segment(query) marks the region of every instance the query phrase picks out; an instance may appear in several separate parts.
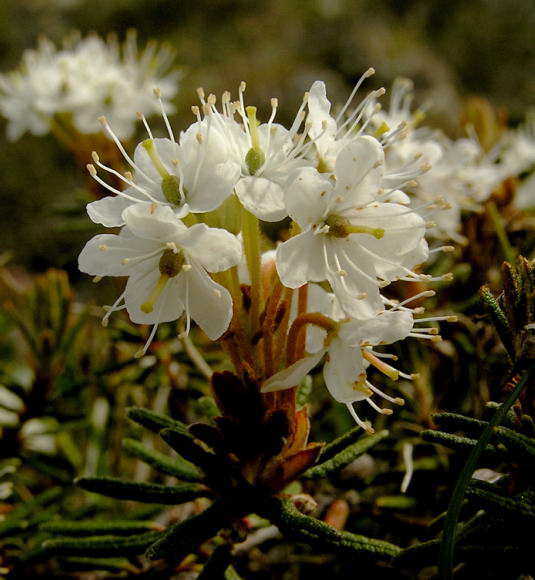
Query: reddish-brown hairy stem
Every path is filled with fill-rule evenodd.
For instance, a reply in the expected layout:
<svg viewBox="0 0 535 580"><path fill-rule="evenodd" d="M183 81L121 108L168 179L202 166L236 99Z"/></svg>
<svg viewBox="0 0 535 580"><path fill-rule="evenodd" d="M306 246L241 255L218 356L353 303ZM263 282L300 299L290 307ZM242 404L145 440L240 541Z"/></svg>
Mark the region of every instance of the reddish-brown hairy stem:
<svg viewBox="0 0 535 580"><path fill-rule="evenodd" d="M278 370L282 365L284 361L282 359L286 344L290 313L293 290L289 288L285 288L283 301L278 303L285 306L284 312L281 320L277 328L276 335L276 339L273 359L274 363L274 370Z"/></svg>
<svg viewBox="0 0 535 580"><path fill-rule="evenodd" d="M276 277L274 285L266 306L266 312L263 327L263 341L265 376L268 377L274 373L273 356L273 341L274 323L277 313L280 299L282 295L283 287L277 275Z"/></svg>
<svg viewBox="0 0 535 580"><path fill-rule="evenodd" d="M287 346L287 366L291 365L299 359L297 350L300 338L300 334L304 332L306 326L310 324L314 325L329 331L335 330L337 326L337 323L331 319L320 313L313 312L303 314L297 317L292 324L288 333Z"/></svg>
<svg viewBox="0 0 535 580"><path fill-rule="evenodd" d="M308 283L299 288L298 293L298 317L303 315L307 312L308 292ZM296 361L304 356L305 351L306 333L302 332L298 334L296 345Z"/></svg>

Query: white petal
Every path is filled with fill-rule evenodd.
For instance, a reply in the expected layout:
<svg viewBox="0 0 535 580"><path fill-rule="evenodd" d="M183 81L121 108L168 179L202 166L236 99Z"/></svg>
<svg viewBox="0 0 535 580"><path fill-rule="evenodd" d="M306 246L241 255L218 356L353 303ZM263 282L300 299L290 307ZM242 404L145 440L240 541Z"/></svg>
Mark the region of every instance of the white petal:
<svg viewBox="0 0 535 580"><path fill-rule="evenodd" d="M384 236L379 239L367 234L354 234L350 236L351 240L373 253L375 257L371 257L374 263L375 270L378 276L390 280L405 273L396 266L398 265L410 268L427 259L427 245L422 243L426 231L425 222L421 216L405 207L397 204L384 203L366 207L354 212L350 220L353 225L364 225L368 227L384 229Z"/></svg>
<svg viewBox="0 0 535 580"><path fill-rule="evenodd" d="M366 398L365 393L355 389L357 382L365 378L366 370L366 366L359 347L349 347L336 336L331 342L323 373L325 382L328 389L333 398L339 402L344 403L350 403Z"/></svg>
<svg viewBox="0 0 535 580"><path fill-rule="evenodd" d="M135 235L143 238L164 241L171 241L187 229L185 225L178 219L173 211L169 206L157 205L149 203L140 203L129 206L123 213L123 217L126 224Z"/></svg>
<svg viewBox="0 0 535 580"><path fill-rule="evenodd" d="M80 255L78 262L80 271L91 275L104 276L126 276L140 270L145 270L157 267L160 256L157 252L154 257L141 261L135 259L141 256L155 252L162 245L152 241L129 236L126 231L118 235L110 234L97 235L87 242Z"/></svg>
<svg viewBox="0 0 535 580"><path fill-rule="evenodd" d="M239 163L228 161L228 162L212 165L203 164L196 182L189 183L185 177L186 198L191 211L195 213L212 211L219 207L232 193L235 186L240 176L241 169Z"/></svg>
<svg viewBox="0 0 535 580"><path fill-rule="evenodd" d="M86 208L89 216L92 221L96 223L101 224L107 227L111 227L122 226L124 223L122 212L135 202L122 196L116 195L118 196L109 196L99 200L89 203Z"/></svg>
<svg viewBox="0 0 535 580"><path fill-rule="evenodd" d="M185 309L211 340L217 340L228 328L233 312L231 296L225 288L213 281L201 267L192 262L192 270L182 272L179 276L185 280L181 288L181 294L185 304Z"/></svg>
<svg viewBox="0 0 535 580"><path fill-rule="evenodd" d="M297 386L304 378L319 362L327 350L323 349L312 355L306 356L279 372L273 375L264 382L261 388L261 392L266 393L286 389Z"/></svg>
<svg viewBox="0 0 535 580"><path fill-rule="evenodd" d="M263 177L248 176L240 179L235 188L236 194L245 208L259 219L270 222L274 222L282 220L288 215L284 201L284 193L282 187L277 183Z"/></svg>
<svg viewBox="0 0 535 580"><path fill-rule="evenodd" d="M125 296L125 301L130 319L135 323L142 324L154 324L173 321L178 319L184 310L184 306L180 297L180 288L181 284L180 275L174 278L168 280L163 290L155 301L151 312L147 313L141 310L141 305L147 301L156 287L161 275L157 267L143 274L135 274L128 279Z"/></svg>
<svg viewBox="0 0 535 580"><path fill-rule="evenodd" d="M381 185L384 172L384 152L380 143L371 136L362 136L346 145L338 154L335 166L335 172L337 180L334 195L344 199L339 204L345 206L350 205L361 206L376 199Z"/></svg>
<svg viewBox="0 0 535 580"><path fill-rule="evenodd" d="M514 207L523 210L527 210L535 207L535 172L523 181L516 191L513 203Z"/></svg>
<svg viewBox="0 0 535 580"><path fill-rule="evenodd" d="M309 281L324 281L327 277L327 273L325 265L323 249L323 236L319 235L315 235L311 232L304 232L290 239L283 243L277 248L276 261L277 270L282 283L289 288L297 288Z"/></svg>
<svg viewBox="0 0 535 580"><path fill-rule="evenodd" d="M328 207L331 194L333 188L331 182L314 168L310 167L306 167L294 172L289 179L286 185L285 201L288 213L299 225L302 229L306 229L312 225L319 222L324 215Z"/></svg>
<svg viewBox="0 0 535 580"><path fill-rule="evenodd" d="M201 264L203 268L210 272L218 272L223 271L239 263L242 255L242 247L240 242L237 237L223 229L217 228L210 228L205 224L195 224L177 238L177 242L193 259Z"/></svg>
<svg viewBox="0 0 535 580"><path fill-rule="evenodd" d="M390 344L399 340L403 340L412 330L414 322L412 314L406 311L386 311L371 319L365 320L353 320L342 323L339 332L340 339L350 346L357 346L363 342L369 345L374 346L382 344Z"/></svg>
<svg viewBox="0 0 535 580"><path fill-rule="evenodd" d="M311 127L309 131L310 137L315 138L315 143L321 157L325 154L330 145L335 139L337 127L335 121L330 114L331 104L326 96L326 92L325 83L321 81L315 81L308 92L308 99L309 119L311 123Z"/></svg>
<svg viewBox="0 0 535 580"><path fill-rule="evenodd" d="M371 318L384 309L383 303L380 297L379 288L376 278L375 268L372 259L364 253L358 244L352 242L350 238L328 240L327 251L330 267L328 278L334 293L343 311L349 316L357 318Z"/></svg>

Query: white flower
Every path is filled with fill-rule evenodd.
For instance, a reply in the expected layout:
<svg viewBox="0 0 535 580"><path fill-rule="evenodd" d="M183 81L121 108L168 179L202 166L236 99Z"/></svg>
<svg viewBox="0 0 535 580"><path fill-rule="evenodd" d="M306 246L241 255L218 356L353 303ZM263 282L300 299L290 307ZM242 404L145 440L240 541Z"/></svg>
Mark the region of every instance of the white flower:
<svg viewBox="0 0 535 580"><path fill-rule="evenodd" d="M168 207L139 202L123 211L126 225L118 235L110 234L97 235L87 243L79 258L80 271L97 276L129 276L125 291L111 308L105 318L113 311L126 307L132 322L144 324L155 324L176 320L185 312L188 330L190 319L194 320L213 341L218 338L226 331L232 316L232 300L227 290L212 280L206 272L221 272L239 263L241 251L241 245L237 238L224 230L208 227L204 224L197 224L188 229ZM156 330L155 326L143 352L147 349Z"/></svg>
<svg viewBox="0 0 535 580"><path fill-rule="evenodd" d="M384 154L381 146L373 137L363 136L343 147L336 159L335 182L310 167L297 171L287 185L286 204L289 214L301 228L301 233L280 245L277 251L277 269L282 283L289 288L297 288L309 281L328 281L346 314L358 318L372 317L384 309L379 289L395 279L419 279L410 269L427 258L428 252L424 236L426 223L419 215L399 204L383 202L384 193L381 189L384 167Z"/></svg>
<svg viewBox="0 0 535 580"><path fill-rule="evenodd" d="M218 111L215 105L215 95L210 95L205 99L204 92L199 88L199 93L205 114L208 118L213 117L215 125L225 137L229 154L241 166L241 178L236 185L236 194L245 208L260 219L271 222L280 221L288 215L284 203L284 186L291 172L298 168L311 165L304 157L313 144L306 142L307 126L299 137L298 132L305 117L304 109L305 103L299 109L294 122L289 130L273 122L275 117L278 105L277 99L271 99L272 112L267 123L258 124L256 117L256 107L245 107L243 97L246 83L241 83L239 90L239 101L231 104L229 92L224 93L222 99L222 113ZM239 122L235 120L236 114Z"/></svg>
<svg viewBox="0 0 535 580"><path fill-rule="evenodd" d="M75 36L65 42L65 47L59 51L49 40L42 40L37 49L25 51L20 69L10 74L0 76L0 111L8 120L8 137L14 141L27 131L41 136L59 123L63 132L71 133L72 129L83 134L97 133L99 129L97 118L105 114L113 124L116 132L122 138L129 138L134 133L136 112L150 115L160 110L152 98L153 87L160 86L167 98L173 97L177 89L177 73L166 74L173 53L152 43L143 52L138 53L135 34L130 34L122 47L111 37L107 42L95 35L81 39ZM173 108L167 101L164 105L169 112Z"/></svg>
<svg viewBox="0 0 535 580"><path fill-rule="evenodd" d="M527 115L525 124L514 130L508 131L502 139L500 144L503 151L501 155L501 162L507 175L516 176L535 167L535 113L532 111Z"/></svg>
<svg viewBox="0 0 535 580"><path fill-rule="evenodd" d="M417 186L412 190L418 202L432 202L443 201L447 204L447 208L433 214L433 219L436 223L436 227L431 233L437 237L450 238L461 243L464 239L459 234L461 223L461 210L478 211L482 202L486 201L494 190L505 177L503 167L493 162L490 157L485 156L479 144L473 139L462 138L452 142L443 136L441 144L442 152L433 159L431 169L417 178ZM424 203L423 208L427 208L428 204Z"/></svg>
<svg viewBox="0 0 535 580"><path fill-rule="evenodd" d="M353 408L352 403L364 400L377 411L384 414L391 414L392 410L379 408L372 399L374 394L396 404L403 405L403 399L390 397L381 391L368 381L366 369L372 364L393 380L397 380L400 376L411 379L415 377L401 372L383 362L379 357L396 358L373 350L375 346L393 343L412 335L414 320L411 312L407 310L396 310L392 309L366 320L346 319L340 322L336 331L330 334L327 346L313 355L305 357L282 371L269 378L262 386L262 392L269 392L289 388L298 384L311 369L317 364L324 354L327 354L323 375L327 388L334 399L347 405L356 422L368 431L374 432L369 425L360 419Z"/></svg>
<svg viewBox="0 0 535 580"><path fill-rule="evenodd" d="M307 100L309 112L308 120L310 124L309 135L313 140L317 163L319 170L323 172L333 171L336 158L340 150L349 143L363 134L367 126L371 122L373 115L369 112L371 103L374 103L376 98L385 93L384 89L373 91L353 110L348 109L358 90L364 81L375 73L374 69L370 68L362 75L344 106L334 118L331 114L331 104L326 95L326 89L324 81L315 81L309 90ZM348 115L344 116L347 111Z"/></svg>
<svg viewBox="0 0 535 580"><path fill-rule="evenodd" d="M202 213L214 210L231 194L240 174L240 166L229 155L224 136L214 124L211 117L193 124L181 134L177 144L167 118L162 110L170 138L154 138L143 116L142 118L150 136L137 146L132 161L105 118L102 122L109 135L113 138L126 160L134 170L134 175L127 173L123 175L101 163L97 154L93 152L93 158L97 166L122 180L128 187L123 191L117 190L101 179L93 165L87 165L91 175L115 195L88 204L87 211L93 221L109 227L122 225L124 221L122 215L125 208L140 201L146 201L170 207L180 219L190 213Z"/></svg>

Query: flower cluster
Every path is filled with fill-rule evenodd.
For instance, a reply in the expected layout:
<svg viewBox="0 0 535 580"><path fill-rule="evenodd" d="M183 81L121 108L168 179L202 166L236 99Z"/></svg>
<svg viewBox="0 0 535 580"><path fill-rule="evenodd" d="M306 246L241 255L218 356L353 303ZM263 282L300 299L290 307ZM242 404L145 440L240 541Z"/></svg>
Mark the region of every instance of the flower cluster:
<svg viewBox="0 0 535 580"><path fill-rule="evenodd" d="M100 120L132 169L124 174L102 163L96 152L88 168L92 177L113 194L88 205L90 219L107 227L122 227L118 234L100 234L89 241L79 257L80 270L95 276L128 276L127 288L103 318L124 307L134 322L155 325L140 355L146 353L159 323L186 317L186 334L194 320L211 340L221 339L239 373L254 377L264 393L293 388L325 356L324 381L335 399L347 405L358 424L370 431L371 427L356 414L352 403L365 399L378 412L391 413L375 404L373 395L401 405L404 400L384 394L366 378L370 364L391 378L413 378L383 361L394 358L379 347L410 337L439 340L437 328L416 325L452 317L415 318L424 308L410 308L410 302L435 293L426 289L400 302L386 296L384 289L395 281L425 283L435 279L417 270L430 254L425 235L430 225L424 212L435 203L413 208L404 188L430 171L426 155L430 145L407 133L405 120L390 128L400 110L385 116L376 101L385 89L374 90L355 107L351 104L360 85L373 73L372 68L364 74L343 109L333 116L323 82L315 82L304 98L290 129L275 122L278 100L271 99L271 113L264 124L257 120L257 108L244 105L245 82L240 85L236 102L225 92L218 109L216 97L199 89L200 106L192 107L196 121L176 137L164 112L168 137L155 139L143 114L139 115L149 135L130 157L108 119ZM273 251L261 256L259 221L279 222L291 217L290 231ZM240 235L210 225L215 212L225 224L225 213L237 210L241 213ZM119 190L102 178L103 173L125 185ZM402 150L410 142L411 153L400 162Z"/></svg>
<svg viewBox="0 0 535 580"><path fill-rule="evenodd" d="M142 53L138 51L136 36L132 31L122 46L112 36L106 42L94 34L83 39L76 35L68 39L62 49L57 49L54 44L46 39L41 40L37 49L25 51L22 63L18 69L8 74L0 75L0 112L8 120L7 135L10 140L18 140L26 131L36 135L43 135L50 132L69 133L73 130L82 134L94 134L99 132L97 117L106 114L113 122L116 133L122 138L131 138L135 127L135 114L139 111L148 116L159 111L158 103L153 99L153 86L160 86L167 97L172 97L177 91L177 73L167 73L172 59L172 52L165 48L158 48L155 43L149 44ZM171 111L170 103L165 103L166 110Z"/></svg>

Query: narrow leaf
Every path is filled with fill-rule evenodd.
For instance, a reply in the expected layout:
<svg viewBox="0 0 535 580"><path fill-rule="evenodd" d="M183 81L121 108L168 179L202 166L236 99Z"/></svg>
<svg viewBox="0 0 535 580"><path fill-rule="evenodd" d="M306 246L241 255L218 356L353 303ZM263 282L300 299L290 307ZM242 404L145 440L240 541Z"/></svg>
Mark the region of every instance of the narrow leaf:
<svg viewBox="0 0 535 580"><path fill-rule="evenodd" d="M210 497L212 494L208 487L198 484L182 484L171 486L153 483L147 483L127 482L117 478L107 477L88 477L77 480L77 485L83 489L106 496L124 500L132 500L147 503L178 504L187 502L200 497Z"/></svg>
<svg viewBox="0 0 535 580"><path fill-rule="evenodd" d="M132 407L127 409L127 414L130 419L157 434L161 429L168 428L173 428L185 431L187 430L187 426L183 423L170 417L142 408Z"/></svg>
<svg viewBox="0 0 535 580"><path fill-rule="evenodd" d="M97 556L101 557L112 556L124 556L140 554L149 546L161 537L162 532L147 532L147 533L135 536L122 537L112 536L113 535L81 538L73 538L69 537L46 540L43 545L47 552L51 552L55 554L60 554L84 556Z"/></svg>
<svg viewBox="0 0 535 580"><path fill-rule="evenodd" d="M158 471L185 481L198 482L202 480L202 476L194 465L179 456L170 457L154 450L149 450L140 442L133 439L123 439L123 445L124 449L134 456L140 459Z"/></svg>
<svg viewBox="0 0 535 580"><path fill-rule="evenodd" d="M143 532L159 530L160 526L154 522L143 522L127 520L118 520L114 521L100 520L88 520L86 521L52 521L46 522L40 525L40 530L51 533L57 533L72 536L94 535L105 534L110 535L114 534L121 535L138 534Z"/></svg>
<svg viewBox="0 0 535 580"><path fill-rule="evenodd" d="M178 562L190 553L196 551L200 545L217 534L223 528L229 526L230 516L225 501L221 499L216 501L203 512L173 526L157 541L147 550L146 555L151 560L166 558Z"/></svg>
<svg viewBox="0 0 535 580"><path fill-rule="evenodd" d="M338 471L350 463L355 459L382 440L386 438L389 434L388 430L384 430L377 433L358 440L333 456L329 459L307 470L302 477L309 479L316 479L326 477L330 474ZM325 455L321 454L319 460Z"/></svg>

